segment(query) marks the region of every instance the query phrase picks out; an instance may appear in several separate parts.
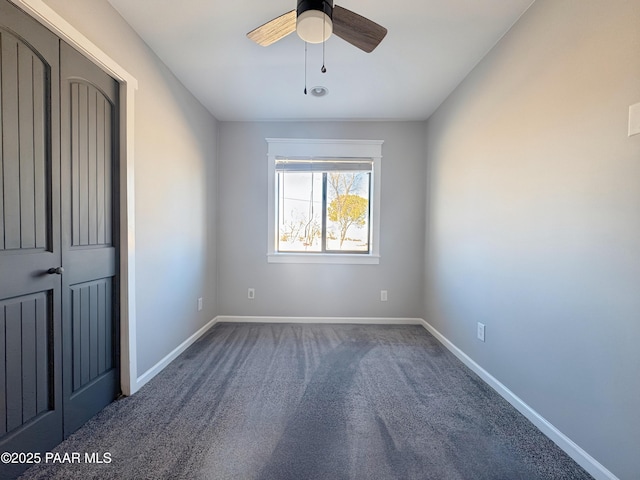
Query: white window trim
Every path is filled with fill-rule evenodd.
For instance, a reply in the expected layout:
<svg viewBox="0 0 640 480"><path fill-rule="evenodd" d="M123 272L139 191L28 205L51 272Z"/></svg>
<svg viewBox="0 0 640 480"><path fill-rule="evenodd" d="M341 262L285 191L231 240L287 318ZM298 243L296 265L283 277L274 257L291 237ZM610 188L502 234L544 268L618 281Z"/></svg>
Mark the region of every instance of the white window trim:
<svg viewBox="0 0 640 480"><path fill-rule="evenodd" d="M380 258L379 244L380 240L380 197L382 146L383 140L355 140L309 139L265 138L268 144L268 200L267 204L268 212L268 236L267 257L268 263L361 264L379 264ZM371 232L371 252L367 254L313 253L276 252L277 219L275 213L276 186L275 181L275 164L277 159L283 157L315 158L371 158L373 162L373 180L370 195L372 199Z"/></svg>

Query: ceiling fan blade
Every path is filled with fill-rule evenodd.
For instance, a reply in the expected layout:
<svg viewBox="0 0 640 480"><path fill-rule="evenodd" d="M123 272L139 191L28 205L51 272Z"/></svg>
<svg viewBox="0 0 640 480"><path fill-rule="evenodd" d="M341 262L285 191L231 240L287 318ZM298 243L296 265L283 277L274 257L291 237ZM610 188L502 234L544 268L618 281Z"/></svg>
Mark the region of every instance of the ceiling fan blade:
<svg viewBox="0 0 640 480"><path fill-rule="evenodd" d="M387 34L387 29L372 21L362 16L342 7L336 5L333 9L332 22L333 20L333 33L339 37L366 52L369 53L373 51Z"/></svg>
<svg viewBox="0 0 640 480"><path fill-rule="evenodd" d="M283 38L296 30L296 10L291 11L273 19L248 33L247 32L247 37L262 46L268 46Z"/></svg>

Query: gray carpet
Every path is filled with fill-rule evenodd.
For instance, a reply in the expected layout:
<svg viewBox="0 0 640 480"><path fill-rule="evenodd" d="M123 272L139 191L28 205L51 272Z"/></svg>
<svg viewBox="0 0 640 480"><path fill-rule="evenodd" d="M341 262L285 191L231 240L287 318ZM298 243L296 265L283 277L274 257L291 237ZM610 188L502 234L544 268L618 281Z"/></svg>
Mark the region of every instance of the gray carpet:
<svg viewBox="0 0 640 480"><path fill-rule="evenodd" d="M420 326L261 324L218 324L135 395L111 404L55 450L61 453L110 453L111 464L35 465L21 479L248 479L270 480L345 479L529 480L586 479L591 477Z"/></svg>

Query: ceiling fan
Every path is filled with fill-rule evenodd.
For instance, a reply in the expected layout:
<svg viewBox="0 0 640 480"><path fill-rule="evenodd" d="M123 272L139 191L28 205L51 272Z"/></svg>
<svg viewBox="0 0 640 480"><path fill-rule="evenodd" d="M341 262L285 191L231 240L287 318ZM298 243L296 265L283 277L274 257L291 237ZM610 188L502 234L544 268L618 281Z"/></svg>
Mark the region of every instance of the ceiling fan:
<svg viewBox="0 0 640 480"><path fill-rule="evenodd" d="M372 52L387 34L387 29L370 20L342 7L333 5L333 0L297 0L297 9L275 18L248 33L247 37L262 46L268 46L295 31L307 43L321 43L325 41L334 33L347 42L368 53Z"/></svg>

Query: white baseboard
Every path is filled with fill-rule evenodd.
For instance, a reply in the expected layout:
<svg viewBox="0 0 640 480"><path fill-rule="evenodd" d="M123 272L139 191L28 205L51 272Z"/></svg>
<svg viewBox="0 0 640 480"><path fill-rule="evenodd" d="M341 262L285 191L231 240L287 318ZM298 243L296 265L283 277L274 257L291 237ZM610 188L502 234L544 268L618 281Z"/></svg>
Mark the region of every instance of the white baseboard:
<svg viewBox="0 0 640 480"><path fill-rule="evenodd" d="M457 347L426 321L422 320L420 322L424 327L429 332L470 369L522 414L575 461L597 480L619 480L616 476L543 417L510 390Z"/></svg>
<svg viewBox="0 0 640 480"><path fill-rule="evenodd" d="M216 322L247 323L298 323L311 324L315 323L336 324L376 324L419 325L423 325L423 320L418 318L375 317L304 317L272 316L268 317L260 316L233 316L224 315L216 317Z"/></svg>
<svg viewBox="0 0 640 480"><path fill-rule="evenodd" d="M135 390L130 393L135 393L159 373L176 358L195 342L219 321L215 317L202 327L157 363L136 379Z"/></svg>

